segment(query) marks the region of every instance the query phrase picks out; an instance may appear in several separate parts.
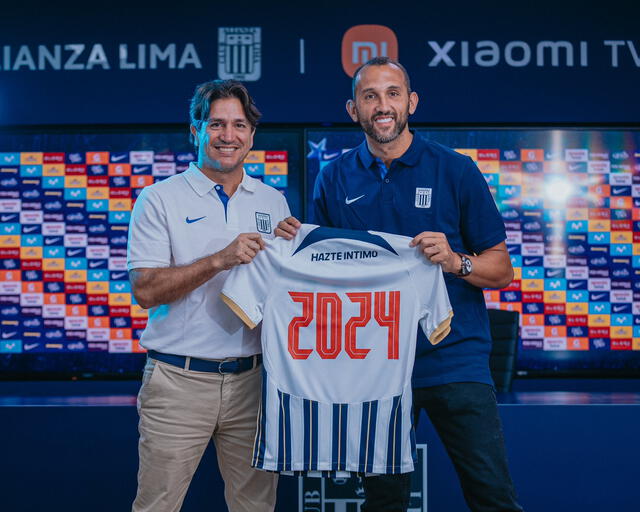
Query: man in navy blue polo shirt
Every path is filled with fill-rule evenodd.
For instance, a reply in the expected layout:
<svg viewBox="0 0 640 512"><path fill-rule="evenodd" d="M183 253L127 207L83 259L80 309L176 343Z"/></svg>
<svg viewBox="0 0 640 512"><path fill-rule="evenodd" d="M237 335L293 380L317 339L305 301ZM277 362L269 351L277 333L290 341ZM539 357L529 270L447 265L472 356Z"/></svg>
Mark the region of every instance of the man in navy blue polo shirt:
<svg viewBox="0 0 640 512"><path fill-rule="evenodd" d="M367 138L361 145L327 165L318 176L314 189L312 222L325 226L382 231L413 237L412 245L417 246L429 260L442 266L454 314L451 333L437 346L419 338L413 375L415 414L425 409L453 461L468 505L474 511L520 511L508 468L502 431L489 366L491 340L482 287L502 288L513 280L513 271L506 246L504 225L484 178L471 159L409 131L408 117L417 107L418 95L411 91L407 71L397 62L384 57L370 60L355 72L353 80L353 98L346 103L349 116L361 126ZM405 511L408 507L410 474L365 477L365 501L362 512ZM279 224L276 234L290 239L300 225L297 219L290 217Z"/></svg>

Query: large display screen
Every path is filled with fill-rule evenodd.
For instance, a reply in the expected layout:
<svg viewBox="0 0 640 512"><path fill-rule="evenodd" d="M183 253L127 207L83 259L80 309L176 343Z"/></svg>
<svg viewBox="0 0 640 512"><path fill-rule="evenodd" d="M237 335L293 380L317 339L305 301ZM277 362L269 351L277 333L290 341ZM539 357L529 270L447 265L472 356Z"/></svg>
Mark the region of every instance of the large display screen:
<svg viewBox="0 0 640 512"><path fill-rule="evenodd" d="M640 373L640 131L566 129L562 130L435 130L417 129L421 134L471 157L483 173L505 223L508 248L515 272L515 280L505 289L484 291L487 307L519 311L521 320L518 362L519 374L565 374L618 375ZM318 172L331 161L363 141L363 133L357 129L307 130L308 210L310 214L313 185Z"/></svg>
<svg viewBox="0 0 640 512"><path fill-rule="evenodd" d="M135 375L141 369L144 358L139 341L148 313L137 305L132 295L126 265L126 246L131 207L142 188L185 170L195 157L185 129L175 130L119 131L95 133L0 134L0 378L26 377ZM302 136L301 132L259 128L254 139L254 149L245 162L246 172L284 192L294 215L302 214L302 173L289 171L300 169L302 164Z"/></svg>

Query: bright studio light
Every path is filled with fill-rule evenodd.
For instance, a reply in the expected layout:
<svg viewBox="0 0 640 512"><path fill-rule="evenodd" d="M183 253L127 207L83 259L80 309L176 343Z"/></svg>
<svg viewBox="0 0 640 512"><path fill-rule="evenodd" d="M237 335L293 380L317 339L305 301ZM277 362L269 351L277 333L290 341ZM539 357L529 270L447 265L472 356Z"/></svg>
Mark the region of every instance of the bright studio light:
<svg viewBox="0 0 640 512"><path fill-rule="evenodd" d="M555 178L545 183L545 198L554 203L558 204L566 202L573 192L573 188L571 183L565 179L561 178Z"/></svg>

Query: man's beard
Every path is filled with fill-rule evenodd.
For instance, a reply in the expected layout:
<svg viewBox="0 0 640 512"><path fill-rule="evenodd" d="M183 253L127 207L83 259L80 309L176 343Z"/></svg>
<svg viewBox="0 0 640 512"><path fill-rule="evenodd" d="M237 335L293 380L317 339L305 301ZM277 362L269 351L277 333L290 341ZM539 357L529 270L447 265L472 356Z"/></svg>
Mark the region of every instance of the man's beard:
<svg viewBox="0 0 640 512"><path fill-rule="evenodd" d="M395 119L395 128L387 135L381 135L375 131L375 121L372 119L366 119L362 118L357 110L356 111L359 123L366 134L377 142L382 144L391 142L397 138L402 133L406 127L408 122L408 106L407 111L398 117L391 113L384 113L378 112L372 117L382 117L386 114Z"/></svg>

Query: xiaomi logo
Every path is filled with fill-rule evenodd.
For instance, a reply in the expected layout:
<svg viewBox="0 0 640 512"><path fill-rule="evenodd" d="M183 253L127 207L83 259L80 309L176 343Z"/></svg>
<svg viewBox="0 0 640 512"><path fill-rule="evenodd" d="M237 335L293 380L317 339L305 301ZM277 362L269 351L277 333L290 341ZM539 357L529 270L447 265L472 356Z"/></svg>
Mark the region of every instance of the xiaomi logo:
<svg viewBox="0 0 640 512"><path fill-rule="evenodd" d="M343 69L348 76L352 78L357 68L369 60L376 57L387 57L398 60L398 44L396 35L390 28L380 25L358 25L350 28L345 32L342 41L342 63Z"/></svg>

